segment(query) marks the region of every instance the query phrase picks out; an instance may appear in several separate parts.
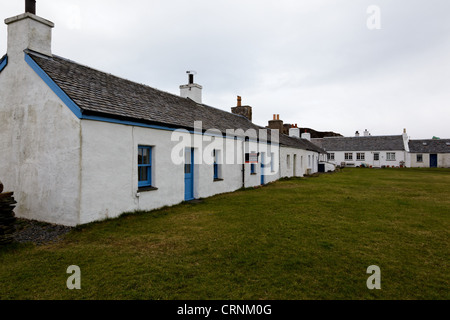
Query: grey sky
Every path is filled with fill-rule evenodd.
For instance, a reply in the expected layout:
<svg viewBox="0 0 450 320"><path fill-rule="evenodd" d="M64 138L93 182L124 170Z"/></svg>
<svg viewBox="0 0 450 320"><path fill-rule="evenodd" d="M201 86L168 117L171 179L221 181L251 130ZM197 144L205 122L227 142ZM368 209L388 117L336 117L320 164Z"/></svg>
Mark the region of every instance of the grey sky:
<svg viewBox="0 0 450 320"><path fill-rule="evenodd" d="M286 122L321 130L330 130L350 136L367 128L373 135L400 134L405 127L412 138L430 138L434 135L443 138L450 138L450 32L450 1L446 0L302 0L257 1L253 0L166 0L162 1L126 0L37 0L37 14L55 23L53 34L53 53L103 71L179 95L179 85L187 82L186 70L197 70L196 82L203 86L203 103L229 111L236 103L236 96L241 94L244 104L252 105L254 122L264 126L275 112ZM1 0L2 19L22 13L24 9L24 0ZM381 30L369 30L365 24L369 16L366 11L371 4L381 8ZM6 25L2 24L0 36L0 55L6 52Z"/></svg>

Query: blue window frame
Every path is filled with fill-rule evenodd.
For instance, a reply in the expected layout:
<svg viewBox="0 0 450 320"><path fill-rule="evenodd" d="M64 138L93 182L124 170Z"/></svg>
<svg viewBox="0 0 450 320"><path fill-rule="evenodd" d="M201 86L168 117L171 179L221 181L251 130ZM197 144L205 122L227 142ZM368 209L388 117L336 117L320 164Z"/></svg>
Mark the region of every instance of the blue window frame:
<svg viewBox="0 0 450 320"><path fill-rule="evenodd" d="M138 146L138 187L147 187L152 186L152 147L146 146Z"/></svg>
<svg viewBox="0 0 450 320"><path fill-rule="evenodd" d="M250 172L251 174L255 174L256 173L255 169L256 167L254 163L251 163L250 166Z"/></svg>

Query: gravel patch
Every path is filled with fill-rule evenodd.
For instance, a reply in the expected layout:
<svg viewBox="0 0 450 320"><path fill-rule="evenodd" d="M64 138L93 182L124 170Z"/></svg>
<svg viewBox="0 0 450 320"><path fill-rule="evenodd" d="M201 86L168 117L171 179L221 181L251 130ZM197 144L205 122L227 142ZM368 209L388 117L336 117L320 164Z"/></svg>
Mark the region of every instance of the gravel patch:
<svg viewBox="0 0 450 320"><path fill-rule="evenodd" d="M64 237L73 227L70 227L40 222L32 220L20 219L18 218L16 221L16 230L13 236L14 241L21 243L31 242L37 245L42 245L51 243L55 243L61 241Z"/></svg>

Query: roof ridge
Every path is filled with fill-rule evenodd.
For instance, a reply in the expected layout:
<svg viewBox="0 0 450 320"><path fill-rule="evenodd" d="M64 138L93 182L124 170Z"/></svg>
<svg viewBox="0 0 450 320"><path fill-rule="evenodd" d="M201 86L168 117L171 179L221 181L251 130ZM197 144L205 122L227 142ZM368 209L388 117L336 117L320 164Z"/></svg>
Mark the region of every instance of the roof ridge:
<svg viewBox="0 0 450 320"><path fill-rule="evenodd" d="M402 135L371 135L369 136L354 136L348 137L336 136L332 136L320 138L314 138L317 139L354 139L369 138L386 137L402 137Z"/></svg>

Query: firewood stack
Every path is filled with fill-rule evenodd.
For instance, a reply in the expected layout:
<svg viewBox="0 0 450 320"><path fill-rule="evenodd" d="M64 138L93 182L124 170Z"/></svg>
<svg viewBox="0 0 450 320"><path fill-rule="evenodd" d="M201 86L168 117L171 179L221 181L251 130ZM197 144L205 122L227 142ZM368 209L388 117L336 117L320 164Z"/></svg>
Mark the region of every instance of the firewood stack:
<svg viewBox="0 0 450 320"><path fill-rule="evenodd" d="M15 230L15 216L13 211L16 203L13 196L13 192L9 192L3 193L3 185L0 180L0 246L7 244L12 242L13 240L12 236Z"/></svg>

